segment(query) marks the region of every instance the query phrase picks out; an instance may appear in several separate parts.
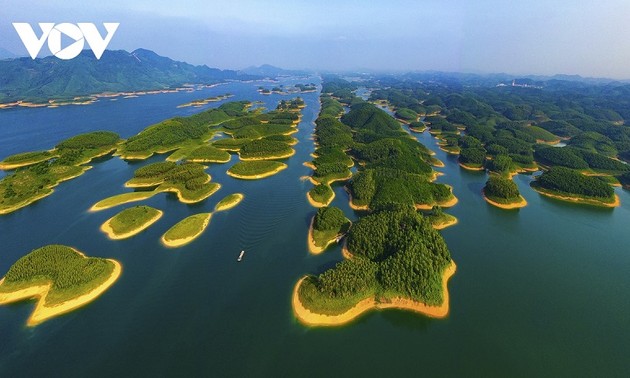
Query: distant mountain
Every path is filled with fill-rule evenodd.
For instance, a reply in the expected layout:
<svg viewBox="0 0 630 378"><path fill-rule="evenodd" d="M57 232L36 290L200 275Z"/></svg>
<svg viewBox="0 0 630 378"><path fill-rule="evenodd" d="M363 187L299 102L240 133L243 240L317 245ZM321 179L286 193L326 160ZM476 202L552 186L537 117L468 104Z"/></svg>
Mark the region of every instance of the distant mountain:
<svg viewBox="0 0 630 378"><path fill-rule="evenodd" d="M0 47L0 60L7 59L12 59L17 57L17 55L5 49Z"/></svg>
<svg viewBox="0 0 630 378"><path fill-rule="evenodd" d="M33 60L29 58L20 58L0 61L0 104L19 100L35 102L43 102L49 99L64 99L104 92L115 92L149 90L171 88L187 83L211 84L228 80L251 80L259 77L230 70L221 70L204 66L194 66L184 62L180 62L161 56L150 50L138 49L130 53L124 50L106 51L98 61L91 52L86 50L72 60L61 60L53 56Z"/></svg>
<svg viewBox="0 0 630 378"><path fill-rule="evenodd" d="M307 75L310 73L306 71L296 70L288 70L277 67L268 64L264 64L256 68L255 66L246 68L240 71L245 74L274 78L280 76L296 76Z"/></svg>

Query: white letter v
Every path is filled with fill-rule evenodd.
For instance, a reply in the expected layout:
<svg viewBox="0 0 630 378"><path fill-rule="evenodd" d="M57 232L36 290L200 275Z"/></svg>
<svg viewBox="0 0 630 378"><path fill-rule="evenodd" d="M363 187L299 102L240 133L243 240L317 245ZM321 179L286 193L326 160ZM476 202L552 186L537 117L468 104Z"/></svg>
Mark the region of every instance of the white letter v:
<svg viewBox="0 0 630 378"><path fill-rule="evenodd" d="M21 39L27 50L32 59L36 58L44 43L53 28L55 24L53 23L38 23L42 31L42 36L38 39L29 23L13 23L13 25Z"/></svg>

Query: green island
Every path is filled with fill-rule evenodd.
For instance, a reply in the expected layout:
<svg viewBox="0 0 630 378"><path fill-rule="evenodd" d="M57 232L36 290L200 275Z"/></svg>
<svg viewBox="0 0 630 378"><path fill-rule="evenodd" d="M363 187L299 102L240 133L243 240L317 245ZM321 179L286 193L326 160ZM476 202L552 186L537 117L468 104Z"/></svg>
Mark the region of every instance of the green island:
<svg viewBox="0 0 630 378"><path fill-rule="evenodd" d="M349 230L351 224L350 220L346 218L342 210L336 207L320 207L311 221L308 236L308 241L309 251L314 254L322 253L327 247L334 243Z"/></svg>
<svg viewBox="0 0 630 378"><path fill-rule="evenodd" d="M172 248L180 247L191 242L201 235L208 225L211 219L212 213L199 213L185 218L170 228L161 238L161 242L166 246Z"/></svg>
<svg viewBox="0 0 630 378"><path fill-rule="evenodd" d="M317 276L308 275L299 280L294 289L292 303L295 315L304 325L327 326L346 324L370 309L395 308L405 309L436 317L445 317L448 312L448 292L445 284L456 269L446 245L434 226L453 222L453 218L444 215L436 205L451 206L457 202L449 186L432 183L436 175L430 165L433 161L430 151L407 133L398 121L376 106L355 96L356 85L336 77L325 77L322 92L322 108L316 124L315 137L317 148L313 155L314 181L318 171L323 167L320 177L327 177L326 164L335 164L346 169L356 162L358 169L346 186L351 208L366 211L347 233L347 241L342 251L346 259ZM321 207L313 219L309 236L309 249L317 251L324 249L331 239L336 240L346 216L337 208ZM330 197L328 181L317 185L310 191L317 200L326 201ZM317 234L322 228L316 221L327 218L328 212L332 212L333 225L324 227L325 232ZM423 216L418 209L434 210L431 215ZM351 109L345 114L339 113L340 104Z"/></svg>
<svg viewBox="0 0 630 378"><path fill-rule="evenodd" d="M550 169L539 176L529 185L537 192L548 197L571 202L606 207L616 207L620 205L619 197L614 192L613 188L605 182L594 177L587 176L565 167L558 166Z"/></svg>
<svg viewBox="0 0 630 378"><path fill-rule="evenodd" d="M58 156L55 150L45 151L36 151L20 153L10 156L1 161L0 162L0 169L5 170L10 170L26 166L34 165L35 164L46 161Z"/></svg>
<svg viewBox="0 0 630 378"><path fill-rule="evenodd" d="M53 150L19 154L8 157L3 161L9 164L17 164L16 170L0 180L0 214L7 214L26 206L53 193L53 188L60 183L80 176L91 167L82 165L95 158L112 152L120 140L118 134L104 131L98 131L75 136L59 143Z"/></svg>
<svg viewBox="0 0 630 378"><path fill-rule="evenodd" d="M274 175L288 167L288 165L280 162L263 160L256 160L254 161L244 161L234 164L231 168L227 170L227 174L238 179L249 179L247 180L265 178Z"/></svg>
<svg viewBox="0 0 630 378"><path fill-rule="evenodd" d="M67 313L85 305L94 300L112 286L119 277L122 271L121 264L114 260L101 258L88 257L73 248L61 245L49 245L34 250L22 257L13 264L0 282L0 304L6 304L36 298L37 303L33 312L27 322L27 326L35 326L53 317Z"/></svg>
<svg viewBox="0 0 630 378"><path fill-rule="evenodd" d="M221 106L186 117L175 117L150 126L123 142L116 152L121 158L139 160L147 159L156 153L165 153L185 147L189 148L191 143L201 144L210 139L216 130L215 126L231 119L246 115L250 103L245 101L224 103Z"/></svg>
<svg viewBox="0 0 630 378"><path fill-rule="evenodd" d="M220 201L215 205L215 212L224 211L228 210L235 207L244 199L244 195L240 193L234 193L227 196Z"/></svg>
<svg viewBox="0 0 630 378"><path fill-rule="evenodd" d="M629 189L630 191L630 172L628 172L618 177L618 179L620 183L625 189Z"/></svg>
<svg viewBox="0 0 630 378"><path fill-rule="evenodd" d="M190 102L177 106L177 108L192 107L200 107L204 105L206 105L211 102L216 102L232 97L233 95L227 93L223 95L209 97L207 98L194 100Z"/></svg>
<svg viewBox="0 0 630 378"><path fill-rule="evenodd" d="M257 139L244 144L241 148L239 152L240 159L244 161L264 160L275 159L283 159L294 155L296 151L286 143L281 141L277 141L268 139Z"/></svg>
<svg viewBox="0 0 630 378"><path fill-rule="evenodd" d="M444 212L440 206L434 206L429 213L424 215L429 219L431 223L433 228L437 230L441 230L454 225L458 223L458 219L454 216L450 214Z"/></svg>
<svg viewBox="0 0 630 378"><path fill-rule="evenodd" d="M210 181L210 176L202 171L206 168L198 163L227 163L231 158L229 152L237 152L243 160L269 160L286 158L296 153L292 147L298 140L289 135L297 131L296 126L300 121L304 101L298 97L293 99L280 101L275 110L264 112L262 108L249 110L251 103L247 101L230 102L187 117L175 117L150 126L126 140L122 140L118 134L107 131L98 131L77 135L63 141L50 150L26 152L7 157L0 163L0 169L15 170L0 180L0 215L13 212L53 193L53 188L63 181L78 177L91 167L83 165L98 157L113 153L124 159L141 160L146 159L156 153L172 152L166 162L156 163L145 170L141 170L125 186L152 189L148 191L121 194L100 201L90 210L99 210L130 202L143 200L161 192L174 192L183 203L195 203L207 198L220 188L219 184ZM244 176L268 175L281 169L281 164L256 164L238 165L233 171L245 172ZM215 134L228 136L208 143ZM185 163L177 165L178 160Z"/></svg>
<svg viewBox="0 0 630 378"><path fill-rule="evenodd" d="M111 239L125 239L136 235L143 231L159 220L162 216L164 212L148 206L136 206L125 209L103 223L100 229Z"/></svg>
<svg viewBox="0 0 630 378"><path fill-rule="evenodd" d="M139 191L137 192L123 193L106 198L98 202L91 207L89 211L98 211L107 209L124 204L133 202L142 201L152 197L158 193L154 191Z"/></svg>
<svg viewBox="0 0 630 378"><path fill-rule="evenodd" d="M189 162L204 163L226 163L230 161L231 155L227 152L214 146L207 145L203 145L196 148L186 155L185 160Z"/></svg>
<svg viewBox="0 0 630 378"><path fill-rule="evenodd" d="M314 207L318 207L327 206L331 203L335 196L334 192L328 183L323 184L318 184L313 187L307 194L307 198L310 204Z"/></svg>
<svg viewBox="0 0 630 378"><path fill-rule="evenodd" d="M603 87L590 87L586 89L577 83L546 81L543 90L524 90L520 87L498 86L487 79L477 82L471 76L454 85L444 84L437 85L426 82L426 75L411 75L416 82L391 80L386 87L371 91L369 101L376 103L384 103L403 114L406 108L426 117L422 121L431 128L430 132L439 140L440 149L457 156L462 168L480 171L486 169L503 176L535 171L539 169L569 168L609 185L623 185L621 178L629 172L630 166L622 162L630 162L630 129L624 125L624 119L630 119L625 96L621 92L612 94ZM578 202L598 204L615 202L603 186L600 193L585 193L575 188L559 189L548 183L547 189L534 183L533 188L548 195L554 194L569 201L577 202L572 193L582 198ZM505 205L505 198L495 197L495 203ZM576 187L583 181L581 177L572 175L577 178Z"/></svg>
<svg viewBox="0 0 630 378"><path fill-rule="evenodd" d="M524 207L527 205L527 201L521 195L516 184L508 177L496 174L490 174L489 178L486 183L483 189L483 198L491 205L504 209L516 209Z"/></svg>
<svg viewBox="0 0 630 378"><path fill-rule="evenodd" d="M446 283L456 270L444 241L428 220L409 207L396 210L385 210L373 213L361 219L349 229L347 245L349 259L340 262L335 267L315 276L306 276L299 280L294 289L292 302L295 315L304 324L314 326L333 326L345 324L371 309L395 308L404 309L435 317L447 316L449 305Z"/></svg>

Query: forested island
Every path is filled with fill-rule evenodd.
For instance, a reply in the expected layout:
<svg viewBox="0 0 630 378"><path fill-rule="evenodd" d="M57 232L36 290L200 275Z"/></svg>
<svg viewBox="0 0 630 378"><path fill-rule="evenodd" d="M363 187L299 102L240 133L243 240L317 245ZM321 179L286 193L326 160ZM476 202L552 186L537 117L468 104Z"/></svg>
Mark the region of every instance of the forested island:
<svg viewBox="0 0 630 378"><path fill-rule="evenodd" d="M120 141L120 137L116 133L104 131L98 131L75 136L60 143L51 150L22 153L5 158L0 164L0 169L9 169L15 171L0 180L0 214L8 214L32 203L53 193L53 188L62 182L78 177L91 167L83 165L94 159L112 153Z"/></svg>
<svg viewBox="0 0 630 378"><path fill-rule="evenodd" d="M328 246L338 241L349 229L351 224L350 220L346 218L342 210L336 207L320 207L311 221L309 229L308 240L309 251L314 254L318 254L324 252Z"/></svg>
<svg viewBox="0 0 630 378"><path fill-rule="evenodd" d="M305 276L297 282L293 295L293 308L298 319L304 324L329 326L345 324L367 311L377 308L399 308L417 312L434 317L447 316L449 304L446 283L456 270L444 241L428 220L410 207L395 210L381 210L362 218L349 230L347 247L352 257L339 263L335 267L315 276Z"/></svg>
<svg viewBox="0 0 630 378"><path fill-rule="evenodd" d="M89 303L105 292L120 276L122 269L120 264L116 260L88 257L73 248L61 245L49 245L37 249L22 257L13 264L0 282L0 304L6 304L36 298L37 303L33 312L26 323L30 326L35 326L53 317L72 311Z"/></svg>
<svg viewBox="0 0 630 378"><path fill-rule="evenodd" d="M630 128L624 122L630 117L627 98L630 87L621 83L596 84L558 80L551 80L537 87L497 86L490 78L473 75L464 75L451 81L436 79L429 74L408 74L402 78L374 78L363 85L373 88L368 101L387 105L401 121L420 126L426 125L439 141L440 149L458 156L458 161L462 168L481 171L486 170L504 176L563 167L594 178L610 185L619 185L630 168L625 162L630 162ZM491 199L496 204L513 206L518 197L507 198L510 184L502 179L491 178L487 183L496 190L499 183L504 193ZM571 190L557 193L556 198L576 202ZM591 203L596 203L602 198L612 199L601 191ZM420 116L415 122L412 111ZM542 185L533 184L541 192ZM581 181L581 176L572 175ZM386 80L385 89L381 82ZM553 174L554 181L559 178Z"/></svg>
<svg viewBox="0 0 630 378"><path fill-rule="evenodd" d="M594 177L587 176L568 168L558 166L546 171L530 184L533 189L546 196L567 201L584 204L607 207L616 207L620 205L619 198L614 192L613 188L608 184Z"/></svg>
<svg viewBox="0 0 630 378"><path fill-rule="evenodd" d="M126 187L150 189L116 195L98 202L90 209L96 211L131 202L144 200L163 192L174 192L182 203L197 203L211 196L222 187L205 172L206 164L222 164L231 161L231 153L237 153L243 161L230 168L229 174L235 177L247 179L257 179L267 177L285 168L287 164L268 160L286 159L296 152L291 146L298 142L291 135L297 131L296 127L301 118L300 113L305 104L303 99L297 97L293 99L280 101L275 109L264 113L263 109L249 110L251 103L247 101L230 102L187 117L175 117L150 126L126 140L122 140L116 132L98 131L78 135L61 142L51 150L26 152L6 157L0 163L0 169L11 170L10 174L0 180L0 215L15 211L53 193L53 188L63 181L78 177L91 167L86 164L98 157L113 153L127 160L144 160L156 154L170 153L165 162L157 162L138 169L131 180L126 183ZM209 142L217 134L225 137Z"/></svg>
<svg viewBox="0 0 630 378"><path fill-rule="evenodd" d="M199 213L185 218L170 228L161 238L162 243L166 246L172 248L184 246L199 237L208 226L212 215L211 213Z"/></svg>
<svg viewBox="0 0 630 378"><path fill-rule="evenodd" d="M125 239L133 236L143 231L159 220L164 212L148 206L136 206L124 210L109 219L101 226L101 230L108 235L109 238L114 239Z"/></svg>
<svg viewBox="0 0 630 378"><path fill-rule="evenodd" d="M334 195L329 184L338 180L350 180L346 186L351 208L365 211L360 219L349 228L346 245L343 249L346 259L317 276L307 275L298 281L294 290L292 303L295 314L302 323L309 325L339 325L350 321L366 311L375 308L401 308L441 318L448 313L448 293L445 284L456 269L443 240L435 229L456 222L453 217L446 216L437 205L452 206L457 202L450 187L432 182L437 177L431 166L435 161L428 149L409 136L398 121L379 108L355 96L356 84L331 77L324 80L321 98L322 105L314 133L316 147L310 167L314 170L311 180L315 186L308 193L309 203L320 208L312 221L309 233L309 248L312 253L320 252L340 236L347 219L338 208L327 207ZM418 115L410 111L396 115L417 121ZM417 209L433 210L431 215L423 216ZM348 168L356 164L359 170L353 176ZM350 107L344 115L344 106Z"/></svg>
<svg viewBox="0 0 630 378"><path fill-rule="evenodd" d="M486 201L492 205L504 209L515 209L524 207L527 205L527 201L521 195L516 184L508 177L496 174L491 174L483 189L483 196Z"/></svg>

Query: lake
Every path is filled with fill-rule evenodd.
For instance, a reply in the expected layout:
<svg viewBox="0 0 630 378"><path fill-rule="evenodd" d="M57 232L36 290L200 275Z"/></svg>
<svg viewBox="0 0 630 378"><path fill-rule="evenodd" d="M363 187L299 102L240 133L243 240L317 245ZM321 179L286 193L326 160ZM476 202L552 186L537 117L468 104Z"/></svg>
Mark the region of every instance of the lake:
<svg viewBox="0 0 630 378"><path fill-rule="evenodd" d="M291 310L292 287L303 274L322 272L342 259L338 245L320 256L309 255L306 240L310 220L315 212L304 197L312 185L300 178L312 172L301 164L311 160L313 123L319 110L318 93L304 93L306 105L299 127L297 153L286 161L290 167L273 177L256 181L240 181L224 173L235 161L213 165L207 170L222 189L199 205L183 205L172 194L160 194L142 203L164 210L164 217L146 231L128 240L112 241L99 231L99 225L126 206L91 213L86 211L101 198L128 191L123 185L138 167L165 159L164 154L133 164L114 157L102 158L83 176L57 186L54 194L14 213L0 217L0 275L30 250L55 242L75 247L89 255L113 258L123 263L123 275L106 293L86 307L29 329L24 325L33 308L32 302L0 307L0 377L67 376L327 376L331 375L406 376L625 376L630 369L630 193L617 188L623 206L612 210L568 204L540 196L529 188L531 176L519 175L514 178L529 206L517 211L500 210L487 204L479 194L488 176L483 172L468 172L458 166L455 158L438 149L434 138L429 133L413 134L446 164L438 181L452 185L460 203L446 211L459 219L459 224L442 231L458 269L449 284L451 312L446 319L431 319L399 310L373 311L341 328L306 328L297 322ZM114 101L103 99L90 106L68 106L51 109L13 109L0 111L0 158L22 151L50 148L67 137L92 130L113 130L128 138L145 127L169 117L189 115L225 102L211 103L202 108L176 108L179 104L228 92L235 95L226 101L243 100L261 101L270 109L287 96L258 94L257 87L277 84L235 82L190 93L158 94ZM214 215L206 232L190 245L168 250L158 240L169 227L190 214L210 211L226 194L244 192L245 200L234 209ZM355 220L342 185L336 183L334 204ZM320 82L319 77L282 79L281 84ZM243 262L236 262L240 250L247 250Z"/></svg>

